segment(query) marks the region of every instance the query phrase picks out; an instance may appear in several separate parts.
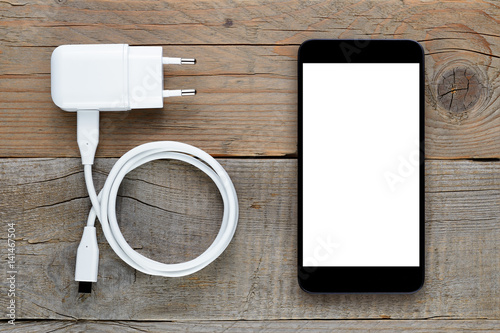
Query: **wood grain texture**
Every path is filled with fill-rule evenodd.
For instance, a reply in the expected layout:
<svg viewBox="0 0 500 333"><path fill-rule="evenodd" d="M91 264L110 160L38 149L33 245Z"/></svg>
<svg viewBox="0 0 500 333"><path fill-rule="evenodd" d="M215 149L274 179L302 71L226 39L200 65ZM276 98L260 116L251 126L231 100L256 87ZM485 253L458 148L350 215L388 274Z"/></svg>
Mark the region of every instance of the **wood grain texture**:
<svg viewBox="0 0 500 333"><path fill-rule="evenodd" d="M163 110L147 110L103 115L101 142L98 157L117 157L137 144L157 140L173 140L191 143L217 156L282 156L296 154L296 54L299 44L310 38L406 38L420 41L426 53L426 153L429 158L453 159L466 158L500 158L499 103L500 6L495 1L323 1L313 2L291 1L269 2L254 0L236 4L231 1L206 1L197 3L182 1L40 1L0 1L0 157L76 157L75 116L58 110L50 99L49 55L57 45L73 43L128 43L134 45L163 45L165 54L193 56L199 60L199 65L189 68L168 68L167 87L195 87L200 93L195 98L169 99ZM463 73L462 81L451 81L450 73ZM475 83L474 87L467 85L468 79Z"/></svg>
<svg viewBox="0 0 500 333"><path fill-rule="evenodd" d="M135 271L122 262L108 246L99 228L100 256L99 280L90 296L79 295L73 277L75 253L89 204L86 195L79 159L0 159L0 221L17 223L17 256L19 263L18 288L18 316L24 319L82 319L171 321L188 320L371 319L420 319L429 318L498 320L500 316L500 259L498 255L500 192L500 162L428 161L426 179L426 255L427 269L425 286L420 292L410 295L309 295L299 289L296 277L296 232L297 214L296 161L292 159L220 159L221 163L232 178L238 194L241 214L235 238L221 257L200 272L184 278L166 278L150 276ZM217 232L221 210L221 204L214 186L201 172L181 163L158 161L144 166L130 174L120 190L119 211L123 233L133 247L152 257L169 262L190 259L206 248ZM95 177L99 188L115 159L97 159ZM0 307L6 306L6 291L4 283L0 287ZM0 248L5 248L5 236L1 233Z"/></svg>
<svg viewBox="0 0 500 333"><path fill-rule="evenodd" d="M61 332L78 333L82 332L109 333L118 332L126 333L149 332L153 333L174 332L260 332L287 332L296 331L313 333L331 331L343 333L368 332L398 333L407 331L425 333L430 331L449 332L488 332L497 331L500 326L500 321L494 320L423 320L417 321L381 320L380 321L366 320L345 321L341 320L317 320L313 321L301 320L282 320L278 321L214 321L158 322L110 321L24 321L10 327L5 324L0 324L0 331L12 333L23 333L28 331L33 333L44 332Z"/></svg>
<svg viewBox="0 0 500 333"><path fill-rule="evenodd" d="M16 222L18 273L17 285L18 325L0 324L0 332L90 331L99 332L232 331L338 331L342 332L459 331L500 331L500 259L498 253L500 197L499 161L441 161L436 159L500 158L500 88L500 5L494 1L293 1L150 1L0 0L0 223ZM50 55L57 45L75 43L122 43L163 46L165 55L195 57L199 61L195 67L166 67L166 88L197 88L197 97L167 100L164 109L102 114L100 143L94 176L97 187L101 187L109 170L117 157L139 144L156 140L173 140L193 144L216 156L295 156L297 143L296 56L299 44L310 38L406 38L420 41L426 54L426 234L427 270L424 290L412 295L307 295L299 289L296 280L296 159L219 159L234 181L239 196L241 215L237 234L226 252L210 266L190 277L171 279L145 275L132 270L113 253L98 226L101 253L99 279L91 295L79 295L73 277L76 250L89 207L79 158L76 142L76 116L54 107L50 95ZM157 260L174 263L195 257L208 247L218 230L223 207L215 187L203 173L181 163L160 161L149 164L130 174L120 189L117 211L124 235L134 249ZM6 283L0 285L0 308L7 305ZM5 232L0 232L0 248L6 249Z"/></svg>

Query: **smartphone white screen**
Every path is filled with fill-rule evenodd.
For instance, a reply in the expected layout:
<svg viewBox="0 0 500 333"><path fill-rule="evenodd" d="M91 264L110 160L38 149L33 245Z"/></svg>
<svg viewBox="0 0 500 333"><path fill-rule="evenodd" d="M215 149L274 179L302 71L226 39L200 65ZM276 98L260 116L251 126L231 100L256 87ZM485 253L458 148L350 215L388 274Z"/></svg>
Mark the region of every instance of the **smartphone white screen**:
<svg viewBox="0 0 500 333"><path fill-rule="evenodd" d="M400 266L419 267L419 63L303 63L303 133L303 266L354 266L361 267L384 266L395 267Z"/></svg>

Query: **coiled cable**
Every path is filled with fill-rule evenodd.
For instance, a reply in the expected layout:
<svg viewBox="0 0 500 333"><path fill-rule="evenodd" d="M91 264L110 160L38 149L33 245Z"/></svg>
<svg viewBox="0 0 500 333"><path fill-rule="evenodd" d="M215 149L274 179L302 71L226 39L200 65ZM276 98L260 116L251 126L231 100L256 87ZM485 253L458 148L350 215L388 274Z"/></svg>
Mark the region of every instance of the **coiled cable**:
<svg viewBox="0 0 500 333"><path fill-rule="evenodd" d="M134 148L122 156L112 168L100 193L97 195L92 178L92 164L84 164L85 181L92 204L87 223L87 227L93 227L97 216L98 217L104 234L110 246L120 258L133 268L147 274L171 277L179 277L194 273L205 267L219 257L229 244L236 230L239 212L237 195L233 184L229 176L222 166L210 155L198 148L187 144L169 141L161 141L143 144ZM168 159L181 161L191 164L209 176L216 185L220 192L224 207L224 211L221 226L217 236L209 248L196 258L186 262L173 264L165 264L146 257L131 248L121 233L116 216L116 202L118 190L123 179L129 172L146 163L160 159Z"/></svg>

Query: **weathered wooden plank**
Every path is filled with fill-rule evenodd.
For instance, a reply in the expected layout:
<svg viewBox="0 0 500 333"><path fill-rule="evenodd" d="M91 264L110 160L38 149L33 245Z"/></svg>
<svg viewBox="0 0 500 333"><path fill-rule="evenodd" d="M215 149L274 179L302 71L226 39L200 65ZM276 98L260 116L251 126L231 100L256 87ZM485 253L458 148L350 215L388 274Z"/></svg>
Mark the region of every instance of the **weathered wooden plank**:
<svg viewBox="0 0 500 333"><path fill-rule="evenodd" d="M238 193L241 212L240 222L234 240L223 255L211 265L194 275L182 278L153 277L136 272L121 261L110 249L100 231L99 236L101 255L99 280L90 296L78 296L76 283L72 281L76 248L89 205L78 159L2 159L0 163L0 217L2 222L17 222L18 296L18 318L30 319L51 318L55 319L156 320L210 320L335 319L418 319L435 317L457 319L500 319L500 260L498 254L500 189L499 162L447 161L427 161L426 237L427 261L426 285L420 292L410 295L309 295L299 289L296 279L296 161L287 159L272 160L230 159L220 160L234 181ZM157 259L173 262L192 258L206 247L216 234L221 212L221 204L214 187L200 172L178 163L159 161L145 166L123 183L118 207L123 233L132 246ZM106 173L112 166L114 159L97 159L95 176L98 188L102 184ZM0 306L4 307L7 301L5 284L0 286ZM5 248L5 236L1 233L0 247Z"/></svg>
<svg viewBox="0 0 500 333"><path fill-rule="evenodd" d="M118 3L99 0L83 2L48 2L41 0L26 0L24 6L12 6L7 2L1 4L1 27L4 33L2 43L9 46L58 46L62 40L72 43L96 43L128 41L132 44L181 44L300 44L304 39L315 38L359 37L368 35L385 36L399 36L409 33L425 35L427 29L449 25L472 27L471 32L493 35L499 10L494 1L461 1L434 3L423 1L402 2L398 1L364 1L354 0L311 2L292 1L272 2L253 0L235 4L229 0L194 3L179 0L161 1L122 1Z"/></svg>
<svg viewBox="0 0 500 333"><path fill-rule="evenodd" d="M426 52L427 107L426 116L426 132L427 156L431 158L471 158L500 157L500 132L495 129L500 126L498 88L500 10L494 2L399 2L352 1L311 3L298 1L276 2L246 1L236 6L231 2L209 1L193 4L184 1L152 2L125 1L117 3L100 0L87 2L45 1L0 2L0 65L0 157L75 157L78 153L70 138L74 137L74 120L72 115L61 116L61 112L51 103L48 70L50 54L55 46L67 43L127 43L145 45L164 45L166 51L198 57L199 65L192 68L174 68L170 75L185 75L168 80L172 87L185 86L198 88L200 95L195 98L170 100L164 111L136 111L129 115L105 115L117 128L104 135L98 157L117 157L138 143L165 137L194 144L217 156L278 156L294 154L296 150L296 103L295 58L297 45L309 38L408 38L420 41ZM123 136L132 133L131 141L124 142ZM25 120L27 112L33 122Z"/></svg>
<svg viewBox="0 0 500 333"><path fill-rule="evenodd" d="M120 140L111 137L100 145L99 157L117 157L137 143L160 137L188 141L216 155L281 155L294 154L296 150L295 118L295 63L296 45L309 38L408 38L421 41L426 52L427 104L426 125L427 156L433 158L499 157L500 148L498 90L499 19L500 9L492 2L371 2L355 2L351 1L311 3L296 1L273 3L250 1L235 6L228 2L203 2L195 5L181 1L157 2L124 1L117 4L106 1L93 1L85 3L29 1L17 3L0 2L0 29L4 36L0 43L1 60L0 80L0 140L4 143L0 149L0 157L77 157L76 146L68 143L74 133L71 116L62 117L50 100L48 70L50 51L61 43L112 43L125 42L144 45L168 45L165 50L195 55L201 64L192 69L173 70L172 74L193 75L199 73L207 78L172 79L173 86L184 85L196 86L202 94L195 99L169 102L199 116L194 119L154 111L155 122L161 124L160 128L150 126L143 111L137 111L129 118L122 115L115 115L123 124L113 131ZM28 113L35 119L36 125L25 122L19 115ZM133 142L123 143L122 137L131 130L135 137ZM265 48L261 44L275 44Z"/></svg>
<svg viewBox="0 0 500 333"><path fill-rule="evenodd" d="M0 325L1 331L13 333L28 331L33 333L58 331L71 333L84 332L114 332L119 331L124 333L147 332L155 333L172 332L257 332L288 332L292 331L309 332L323 332L327 331L344 332L403 332L408 331L425 333L430 331L449 332L478 332L499 331L500 321L494 320L417 320L413 321L391 320L330 320L316 320L312 321L304 320L281 320L279 321L210 321L164 322L107 321L27 321L19 322L14 326Z"/></svg>
<svg viewBox="0 0 500 333"><path fill-rule="evenodd" d="M102 113L101 140L98 157L118 157L139 143L167 139L191 143L219 156L252 156L259 155L276 156L296 154L296 70L293 58L280 55L281 52L295 54L297 46L277 47L255 47L251 46L225 47L204 47L196 53L194 47L188 47L185 53L181 47L175 47L176 54L193 54L200 59L207 57L206 61L194 67L178 69L172 66L173 72L168 72L166 87L197 87L198 93L197 97L168 99L163 110L137 110L126 113ZM74 157L79 155L75 141L75 114L62 112L52 102L50 95L49 59L52 48L33 48L28 57L45 60L34 62L45 64L39 68L28 66L25 72L21 70L27 56L22 56L19 47L7 59L22 59L3 62L10 72L0 77L0 157ZM500 107L495 88L499 81L494 79L489 84L489 99L483 107L473 112L462 109L443 113L443 109L433 96L432 91L449 88L444 81L441 85L428 78L437 76L443 68L427 66L428 77L426 124L426 136L427 156L431 158L499 157L500 140L496 128L500 120L495 114ZM449 77L455 68L465 74L468 69L480 74L483 69L460 65L451 69ZM463 101L481 103L482 90L477 88L477 101L463 97ZM239 55L228 62L228 56L231 52Z"/></svg>

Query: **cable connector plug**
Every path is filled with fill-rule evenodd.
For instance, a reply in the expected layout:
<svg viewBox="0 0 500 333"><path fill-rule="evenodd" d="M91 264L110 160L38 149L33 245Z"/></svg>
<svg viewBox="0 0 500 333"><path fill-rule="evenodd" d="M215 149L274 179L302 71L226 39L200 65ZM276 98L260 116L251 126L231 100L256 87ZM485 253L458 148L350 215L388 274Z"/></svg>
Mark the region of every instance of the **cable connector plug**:
<svg viewBox="0 0 500 333"><path fill-rule="evenodd" d="M98 243L97 245L96 228L93 226L85 226L80 244L77 251L76 267L75 272L75 280L80 282L79 292L83 292L90 293L91 287L91 283L97 281L99 254Z"/></svg>
<svg viewBox="0 0 500 333"><path fill-rule="evenodd" d="M79 110L77 113L77 141L79 148L82 160L82 165L93 165L95 153L99 142L99 111L95 110Z"/></svg>

